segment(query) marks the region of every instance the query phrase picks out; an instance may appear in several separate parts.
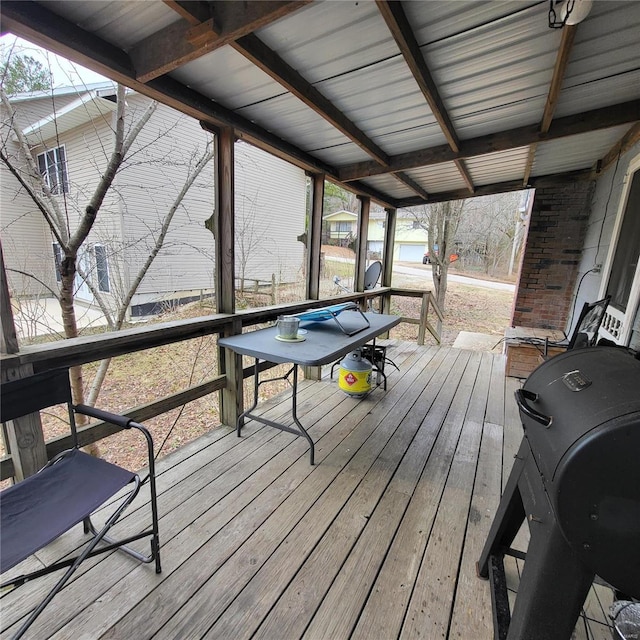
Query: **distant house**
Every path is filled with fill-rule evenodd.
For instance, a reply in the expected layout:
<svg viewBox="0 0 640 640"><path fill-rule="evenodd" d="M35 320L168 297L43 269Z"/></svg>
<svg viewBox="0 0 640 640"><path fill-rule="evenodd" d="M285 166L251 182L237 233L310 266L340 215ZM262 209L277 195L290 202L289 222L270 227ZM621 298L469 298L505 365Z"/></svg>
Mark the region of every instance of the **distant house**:
<svg viewBox="0 0 640 640"><path fill-rule="evenodd" d="M399 210L396 222L396 231L394 247L394 261L422 262L424 254L427 250L427 231L416 222L415 218L403 210ZM334 213L325 215L326 235L333 243L344 243L355 238L357 231L357 214L343 209ZM369 257L382 257L385 229L386 212L371 210L369 218L367 248Z"/></svg>
<svg viewBox="0 0 640 640"><path fill-rule="evenodd" d="M330 242L337 244L345 244L357 236L357 214L351 212L346 210L340 210L323 216L325 224L325 238Z"/></svg>
<svg viewBox="0 0 640 640"><path fill-rule="evenodd" d="M163 221L192 167L212 138L192 119L160 103L135 143L106 198L78 262L102 298L111 306L125 295L152 248ZM85 87L73 87L16 96L12 100L22 132L27 140L38 167L73 227L78 215L86 207L111 154L113 117L116 109L116 95L114 83L106 82ZM304 259L304 246L295 238L305 230L306 178L303 170L243 143L236 143L236 253L238 277L267 281L290 281L296 279ZM212 293L214 285L214 238L204 225L214 212L214 164L212 160L200 175L177 210L163 247L131 302L132 316L157 311L160 306ZM55 291L60 248L34 203L20 188L15 178L2 166L1 234L10 287L15 297L46 296ZM125 128L127 132L151 103L146 96L128 91ZM24 164L14 135L7 135L6 114L3 110L5 150L15 163ZM89 304L95 302L86 280L78 277L76 299ZM291 232L285 235L281 229L286 226Z"/></svg>
<svg viewBox="0 0 640 640"><path fill-rule="evenodd" d="M399 209L397 213L394 249L394 261L421 262L425 253L428 249L428 235L426 230L416 221L414 217L405 210ZM369 218L368 237L368 251L381 254L385 230L384 228L386 215L384 211L372 211Z"/></svg>

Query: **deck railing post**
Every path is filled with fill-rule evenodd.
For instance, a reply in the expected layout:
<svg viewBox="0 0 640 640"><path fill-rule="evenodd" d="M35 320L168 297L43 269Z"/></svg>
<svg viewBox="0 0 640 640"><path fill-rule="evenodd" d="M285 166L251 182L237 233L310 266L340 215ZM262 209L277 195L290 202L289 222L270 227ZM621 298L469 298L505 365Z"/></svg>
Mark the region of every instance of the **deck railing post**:
<svg viewBox="0 0 640 640"><path fill-rule="evenodd" d="M430 295L431 295L430 291L423 292L420 317L420 321L418 333L417 343L420 345L424 345L426 329L427 320L429 308Z"/></svg>
<svg viewBox="0 0 640 640"><path fill-rule="evenodd" d="M242 356L237 354L230 350L219 348L218 353L220 373L224 373L226 377L226 385L220 392L220 420L222 424L235 427L239 416L244 411L243 376L243 369ZM238 334L242 332L242 321L236 317L230 324L229 330L223 332L224 337Z"/></svg>
<svg viewBox="0 0 640 640"><path fill-rule="evenodd" d="M13 466L13 476L15 480L19 481L36 473L47 463L47 456L40 414L36 412L7 422L4 434L6 440L5 444L11 455ZM33 374L33 366L29 364L9 369L3 367L2 380L6 381L25 377Z"/></svg>

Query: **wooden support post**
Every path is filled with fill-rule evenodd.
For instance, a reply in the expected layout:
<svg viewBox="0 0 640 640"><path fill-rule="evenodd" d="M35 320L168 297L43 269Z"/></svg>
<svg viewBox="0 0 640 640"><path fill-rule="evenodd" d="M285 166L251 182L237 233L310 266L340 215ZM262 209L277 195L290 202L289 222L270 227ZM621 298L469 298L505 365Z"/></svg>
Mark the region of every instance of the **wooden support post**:
<svg viewBox="0 0 640 640"><path fill-rule="evenodd" d="M393 261L396 227L397 211L395 208L387 208L386 213L385 236L383 250L383 259L382 286L386 287L390 287L392 283Z"/></svg>
<svg viewBox="0 0 640 640"><path fill-rule="evenodd" d="M225 127L220 129L216 137L217 152L215 156L215 164L216 180L215 189L216 193L215 224L216 294L217 313L235 313L234 211L234 148L235 138L232 128Z"/></svg>
<svg viewBox="0 0 640 640"><path fill-rule="evenodd" d="M38 472L47 463L47 456L40 414L36 412L6 423L6 445L12 457L15 481L19 481ZM25 377L33 374L33 366L29 364L2 370L2 380L5 381Z"/></svg>
<svg viewBox="0 0 640 640"><path fill-rule="evenodd" d="M387 208L386 211L385 237L384 236L383 255L382 287L391 287L392 282L393 262L395 241L397 209L393 208ZM381 312L387 314L391 314L391 294L385 294L382 299ZM381 337L389 338L389 332L387 332Z"/></svg>
<svg viewBox="0 0 640 640"><path fill-rule="evenodd" d="M324 187L325 175L321 173L313 174L312 197L312 203L307 233L307 261L308 267L307 271L306 294L306 298L314 300L319 299L321 252L321 245Z"/></svg>
<svg viewBox="0 0 640 640"><path fill-rule="evenodd" d="M312 205L307 230L307 269L306 298L314 300L319 299L320 293L322 223L325 173L313 174L312 195ZM322 375L322 367L310 367L304 366L303 371L304 377L309 380L320 380Z"/></svg>
<svg viewBox="0 0 640 640"><path fill-rule="evenodd" d="M10 295L4 261L1 241L0 243L0 308L1 336L0 349L2 353L17 353L19 349L14 320L11 305Z"/></svg>
<svg viewBox="0 0 640 640"><path fill-rule="evenodd" d="M421 309L420 316L420 321L417 341L418 345L424 345L426 331L426 327L429 308L430 295L431 295L429 291L423 292Z"/></svg>
<svg viewBox="0 0 640 640"><path fill-rule="evenodd" d="M6 450L11 453L15 479L19 481L36 473L46 464L47 458L43 432L39 413L35 413L7 422L2 434ZM1 243L0 244L0 318L2 327L0 347L2 353L19 353L19 347L11 305L10 296ZM24 377L33 374L33 366L29 364L11 368L4 367L1 373L3 381Z"/></svg>
<svg viewBox="0 0 640 640"><path fill-rule="evenodd" d="M219 349L219 367L226 377L226 386L220 392L220 419L221 423L232 427L236 427L238 417L243 411L243 363L242 356L227 349ZM223 337L239 334L242 330L242 321L238 318L233 320L230 330L224 332Z"/></svg>
<svg viewBox="0 0 640 640"><path fill-rule="evenodd" d="M218 313L235 313L234 192L234 151L235 137L232 129L224 126L216 135L215 177L216 202L215 217L215 258L216 304ZM228 350L218 349L219 373L227 375L227 386L219 392L220 422L234 427L243 408L242 357ZM231 332L241 332L241 325L234 323Z"/></svg>
<svg viewBox="0 0 640 640"><path fill-rule="evenodd" d="M366 267L367 249L368 230L370 207L370 198L367 196L358 196L360 203L360 210L358 218L357 241L355 272L355 291L361 292L364 291L364 279Z"/></svg>

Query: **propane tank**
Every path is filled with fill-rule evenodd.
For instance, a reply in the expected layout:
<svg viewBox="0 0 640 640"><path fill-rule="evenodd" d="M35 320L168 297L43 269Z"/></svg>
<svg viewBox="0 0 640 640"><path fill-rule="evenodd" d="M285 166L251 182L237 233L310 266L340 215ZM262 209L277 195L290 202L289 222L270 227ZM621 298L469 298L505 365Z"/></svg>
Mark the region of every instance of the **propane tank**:
<svg viewBox="0 0 640 640"><path fill-rule="evenodd" d="M349 395L355 397L364 397L371 389L372 365L368 360L362 357L361 351L358 349L348 353L340 363L339 376L339 388Z"/></svg>

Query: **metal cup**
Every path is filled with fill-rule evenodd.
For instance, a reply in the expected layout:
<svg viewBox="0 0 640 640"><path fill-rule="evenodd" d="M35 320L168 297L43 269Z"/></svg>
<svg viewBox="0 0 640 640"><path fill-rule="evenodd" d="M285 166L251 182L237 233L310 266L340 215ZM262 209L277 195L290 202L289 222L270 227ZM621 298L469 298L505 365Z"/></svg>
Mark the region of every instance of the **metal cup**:
<svg viewBox="0 0 640 640"><path fill-rule="evenodd" d="M279 317L277 321L278 331L279 336L284 339L296 339L298 336L298 330L300 321L298 317L285 315Z"/></svg>

